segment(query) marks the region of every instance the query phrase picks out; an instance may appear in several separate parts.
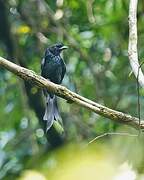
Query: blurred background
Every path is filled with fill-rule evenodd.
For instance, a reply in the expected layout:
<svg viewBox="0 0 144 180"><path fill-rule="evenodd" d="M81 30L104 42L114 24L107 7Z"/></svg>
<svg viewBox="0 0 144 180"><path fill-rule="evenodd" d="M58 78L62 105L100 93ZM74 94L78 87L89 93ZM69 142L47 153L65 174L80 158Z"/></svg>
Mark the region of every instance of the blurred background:
<svg viewBox="0 0 144 180"><path fill-rule="evenodd" d="M0 0L0 56L7 58L13 62L36 72L40 75L40 65L45 49L49 46L58 42L62 42L70 48L64 52L63 57L67 66L67 72L62 84L71 90L85 97L114 109L137 116L137 89L136 80L130 69L127 52L128 42L128 14L129 2L124 0L34 0ZM59 105L64 125L65 132L61 135L53 126L46 135L43 130L45 126L42 120L44 112L44 102L41 90L37 88L33 85L23 81L5 69L0 69L0 179L31 179L39 180L52 179L56 180L59 179L113 179L117 180L124 179L144 179L143 173L144 169L143 140L142 133L140 138L135 137L138 133L135 129L119 124L89 111L74 104L69 104L63 99L59 99ZM141 62L143 61L144 49L144 2L139 0L138 11L138 34L139 56ZM89 143L94 138L105 133L114 133L125 132L129 134L125 136L119 135L107 135ZM144 90L140 88L141 113L141 117L144 117L144 105L143 100Z"/></svg>

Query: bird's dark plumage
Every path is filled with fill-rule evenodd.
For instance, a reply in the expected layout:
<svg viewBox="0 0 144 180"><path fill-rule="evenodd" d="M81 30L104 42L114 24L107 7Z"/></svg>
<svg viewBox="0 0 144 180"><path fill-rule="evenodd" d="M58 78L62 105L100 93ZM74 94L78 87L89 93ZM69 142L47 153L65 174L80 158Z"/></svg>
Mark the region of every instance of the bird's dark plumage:
<svg viewBox="0 0 144 180"><path fill-rule="evenodd" d="M66 49L68 48L61 43L58 43L46 49L44 57L42 60L41 67L41 74L44 78L48 79L53 82L60 85L64 77L66 70L66 66L60 54L62 50ZM52 125L55 119L55 121L57 121L61 119L58 109L56 96L53 94L49 92L44 90L44 93L46 97L46 106L45 113L43 119L43 120L47 121L47 131L49 130Z"/></svg>

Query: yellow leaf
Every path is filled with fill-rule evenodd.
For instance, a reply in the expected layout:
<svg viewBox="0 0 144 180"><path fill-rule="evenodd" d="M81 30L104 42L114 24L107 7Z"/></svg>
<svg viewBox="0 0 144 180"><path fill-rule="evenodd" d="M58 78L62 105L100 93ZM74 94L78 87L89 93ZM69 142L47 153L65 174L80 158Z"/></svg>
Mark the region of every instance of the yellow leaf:
<svg viewBox="0 0 144 180"><path fill-rule="evenodd" d="M29 26L23 25L17 28L17 33L20 34L25 34L30 32L31 30Z"/></svg>

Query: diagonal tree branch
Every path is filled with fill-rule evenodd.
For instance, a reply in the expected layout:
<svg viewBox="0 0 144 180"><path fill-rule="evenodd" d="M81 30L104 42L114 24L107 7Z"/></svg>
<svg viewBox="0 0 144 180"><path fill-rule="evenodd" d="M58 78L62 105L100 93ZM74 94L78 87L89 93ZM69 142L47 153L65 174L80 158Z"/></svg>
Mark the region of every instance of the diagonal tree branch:
<svg viewBox="0 0 144 180"><path fill-rule="evenodd" d="M73 102L77 104L82 107L84 107L102 116L110 119L116 122L121 122L121 123L129 125L137 129L142 128L140 129L144 129L144 121L141 121L141 122L140 126L139 123L138 118L132 116L118 111L116 111L105 106L99 104L75 93L71 91L65 87L60 85L55 84L36 74L36 73L31 70L29 70L13 63L1 57L0 58L0 67L2 67L12 72L16 75L20 77L26 81L28 81L32 84L35 85L40 88L44 88L49 90L51 92L65 99L70 102Z"/></svg>
<svg viewBox="0 0 144 180"><path fill-rule="evenodd" d="M136 78L138 78L138 81L142 88L143 86L144 88L144 76L139 64L138 58L137 43L137 8L138 0L130 0L129 9L129 38L128 53L130 64L133 72Z"/></svg>

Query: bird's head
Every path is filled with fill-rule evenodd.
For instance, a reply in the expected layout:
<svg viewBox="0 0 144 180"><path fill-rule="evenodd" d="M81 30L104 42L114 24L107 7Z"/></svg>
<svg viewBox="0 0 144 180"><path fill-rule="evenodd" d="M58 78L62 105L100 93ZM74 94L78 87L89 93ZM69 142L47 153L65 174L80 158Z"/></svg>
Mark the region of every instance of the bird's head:
<svg viewBox="0 0 144 180"><path fill-rule="evenodd" d="M64 50L68 48L69 47L65 46L61 43L58 43L48 48L51 53L56 56L59 55L60 55L60 53Z"/></svg>

